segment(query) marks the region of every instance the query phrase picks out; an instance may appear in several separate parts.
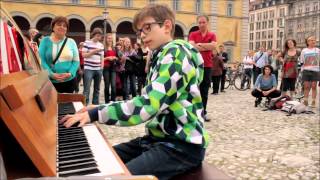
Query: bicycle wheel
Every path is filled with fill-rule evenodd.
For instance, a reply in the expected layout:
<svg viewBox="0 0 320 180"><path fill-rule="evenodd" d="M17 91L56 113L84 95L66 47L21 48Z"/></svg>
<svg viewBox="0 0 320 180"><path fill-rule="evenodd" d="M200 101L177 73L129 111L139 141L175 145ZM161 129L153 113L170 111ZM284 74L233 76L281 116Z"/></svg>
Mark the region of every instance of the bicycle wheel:
<svg viewBox="0 0 320 180"><path fill-rule="evenodd" d="M299 98L303 97L304 95L304 91L303 82L301 81L297 81L295 89L296 97Z"/></svg>
<svg viewBox="0 0 320 180"><path fill-rule="evenodd" d="M230 85L230 80L226 78L224 86L224 89L227 89Z"/></svg>
<svg viewBox="0 0 320 180"><path fill-rule="evenodd" d="M243 77L239 75L237 76L236 76L234 81L234 85L237 90L243 91L247 89L246 86L247 88L247 81L246 83L247 80L246 76L243 76ZM246 78L245 80L245 84L244 85L242 89L241 86L242 78Z"/></svg>

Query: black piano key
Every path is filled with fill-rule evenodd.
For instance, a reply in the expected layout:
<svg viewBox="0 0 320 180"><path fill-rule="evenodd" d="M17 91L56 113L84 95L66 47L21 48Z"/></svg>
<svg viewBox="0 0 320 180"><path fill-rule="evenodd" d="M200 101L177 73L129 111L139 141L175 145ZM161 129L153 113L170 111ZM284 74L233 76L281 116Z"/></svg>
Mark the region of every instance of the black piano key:
<svg viewBox="0 0 320 180"><path fill-rule="evenodd" d="M75 150L67 152L59 152L59 155L58 156L60 157L69 155L74 154L82 153L87 152L91 152L90 148L84 148L86 149Z"/></svg>
<svg viewBox="0 0 320 180"><path fill-rule="evenodd" d="M86 163L82 163L74 164L67 166L62 166L58 168L58 172L62 172L78 169L82 169L92 167L96 167L97 169L97 165L95 161L91 161L93 162Z"/></svg>
<svg viewBox="0 0 320 180"><path fill-rule="evenodd" d="M68 135L73 134L81 134L79 133L84 134L83 130L81 129L82 128L78 129L72 128L74 129L65 129L57 131L60 133L57 135L62 136L66 134L70 134Z"/></svg>
<svg viewBox="0 0 320 180"><path fill-rule="evenodd" d="M88 154L86 155L78 156L65 158L59 157L59 162L69 162L73 161L77 162L77 161L82 159L86 159L91 161L94 160L94 156L92 154Z"/></svg>
<svg viewBox="0 0 320 180"><path fill-rule="evenodd" d="M62 172L59 172L59 176L61 177L76 176L91 174L100 173L100 172L97 168L93 167L89 168L86 168L78 170L74 170Z"/></svg>
<svg viewBox="0 0 320 180"><path fill-rule="evenodd" d="M60 160L59 158L58 162L59 166L61 165L70 164L82 162L94 161L94 158L90 157L85 157L83 158L74 159L68 160Z"/></svg>
<svg viewBox="0 0 320 180"><path fill-rule="evenodd" d="M75 149L83 147L89 147L88 143L83 143L81 144L75 144L63 146L59 145L58 149L59 147L59 150L70 149Z"/></svg>
<svg viewBox="0 0 320 180"><path fill-rule="evenodd" d="M57 141L60 143L69 142L77 141L80 141L86 138L84 137L86 136L79 135L81 136L70 136L61 138Z"/></svg>
<svg viewBox="0 0 320 180"><path fill-rule="evenodd" d="M67 155L61 155L60 154L59 159L63 161L63 160L68 159L68 160L71 159L75 159L81 157L79 158L86 157L93 157L92 152L84 152L80 153Z"/></svg>
<svg viewBox="0 0 320 180"><path fill-rule="evenodd" d="M91 151L89 146L85 146L87 147L83 147L72 149L62 149L58 150L59 155L61 153L67 153L75 151L79 150L77 151L85 150L89 149Z"/></svg>
<svg viewBox="0 0 320 180"><path fill-rule="evenodd" d="M59 146L66 147L70 145L74 145L78 144L82 145L80 144L88 144L87 140L82 140L80 141L75 141L63 142L59 142Z"/></svg>

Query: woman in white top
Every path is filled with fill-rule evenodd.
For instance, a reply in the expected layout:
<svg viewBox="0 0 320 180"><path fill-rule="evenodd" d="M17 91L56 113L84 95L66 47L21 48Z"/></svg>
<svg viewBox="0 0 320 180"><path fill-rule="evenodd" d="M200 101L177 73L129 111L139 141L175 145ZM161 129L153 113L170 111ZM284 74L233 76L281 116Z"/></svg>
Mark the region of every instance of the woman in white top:
<svg viewBox="0 0 320 180"><path fill-rule="evenodd" d="M316 47L316 40L315 36L310 36L306 38L306 43L307 47L302 50L300 58L301 58L301 62L303 63L302 70L302 79L304 82L304 104L308 106L308 100L310 89L311 87L312 89L312 107L314 107L316 102L317 88L316 83L317 85L317 81L320 81L320 52L319 48Z"/></svg>
<svg viewBox="0 0 320 180"><path fill-rule="evenodd" d="M254 53L252 50L249 50L247 55L243 58L244 70L245 75L250 79L248 80L251 80L253 67L254 61L253 59ZM241 88L244 88L244 83L245 85L246 78L243 78L241 84ZM250 89L250 84L249 84L247 88Z"/></svg>

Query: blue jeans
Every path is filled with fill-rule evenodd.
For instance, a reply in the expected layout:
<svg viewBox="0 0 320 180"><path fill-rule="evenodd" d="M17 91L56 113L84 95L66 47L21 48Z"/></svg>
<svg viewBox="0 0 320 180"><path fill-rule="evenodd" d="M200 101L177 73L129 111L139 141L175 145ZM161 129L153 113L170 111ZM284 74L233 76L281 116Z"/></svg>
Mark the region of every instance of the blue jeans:
<svg viewBox="0 0 320 180"><path fill-rule="evenodd" d="M83 94L86 98L86 102L87 106L89 103L90 89L92 80L94 80L94 88L93 95L92 104L94 104L98 105L99 103L99 97L100 85L102 74L102 70L91 70L85 69L84 72L83 82L84 84L84 89Z"/></svg>
<svg viewBox="0 0 320 180"><path fill-rule="evenodd" d="M129 95L131 91L132 97L135 97L136 95L136 76L134 74L130 74L126 72L124 74L124 78L123 87L125 94L124 100L127 100L129 96ZM129 85L130 85L130 89L129 91L128 84L127 85L129 79L130 82Z"/></svg>
<svg viewBox="0 0 320 180"><path fill-rule="evenodd" d="M115 150L121 159L126 165L129 171L134 175L146 175L150 174L156 176L160 180L166 180L171 178L176 175L183 173L193 168L200 166L204 157L205 149L196 145L180 141L163 141L155 140L149 136L144 136L132 140L126 143L124 143L114 146Z"/></svg>
<svg viewBox="0 0 320 180"><path fill-rule="evenodd" d="M109 103L110 99L110 95L109 90L110 84L111 86L111 101L115 101L116 95L116 72L112 69L108 67L105 67L103 70L103 75L105 87L104 91L105 97L105 103Z"/></svg>

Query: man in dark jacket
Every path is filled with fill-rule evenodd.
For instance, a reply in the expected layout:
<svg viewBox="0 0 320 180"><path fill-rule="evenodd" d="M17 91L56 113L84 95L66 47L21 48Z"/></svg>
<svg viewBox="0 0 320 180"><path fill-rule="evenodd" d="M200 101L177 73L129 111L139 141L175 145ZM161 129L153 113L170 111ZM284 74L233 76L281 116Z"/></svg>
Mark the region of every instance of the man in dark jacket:
<svg viewBox="0 0 320 180"><path fill-rule="evenodd" d="M221 77L221 86L220 90L221 92L225 92L224 89L225 82L225 78L227 70L227 65L228 59L229 61L228 55L225 51L224 53L224 45L220 45L219 48L219 54L218 54L222 59L224 63L224 66Z"/></svg>

